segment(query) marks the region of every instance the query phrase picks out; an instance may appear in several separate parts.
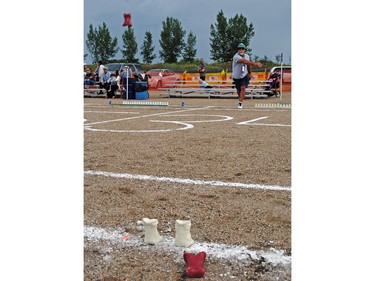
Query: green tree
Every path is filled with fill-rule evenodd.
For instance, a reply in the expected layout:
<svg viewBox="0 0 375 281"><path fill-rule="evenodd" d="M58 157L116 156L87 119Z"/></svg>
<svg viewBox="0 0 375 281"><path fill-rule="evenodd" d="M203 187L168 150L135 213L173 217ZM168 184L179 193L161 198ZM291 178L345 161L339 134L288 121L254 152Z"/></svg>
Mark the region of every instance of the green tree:
<svg viewBox="0 0 375 281"><path fill-rule="evenodd" d="M220 10L217 16L217 23L214 25L211 24L210 29L210 34L211 58L215 61L222 62L226 62L231 61L239 43L243 43L249 47L251 38L255 35L254 29L252 23L247 24L247 19L241 13L240 15L236 14L234 17L227 20L222 10ZM252 50L249 48L246 50L250 52Z"/></svg>
<svg viewBox="0 0 375 281"><path fill-rule="evenodd" d="M191 63L195 61L197 50L195 47L196 45L196 36L190 31L187 38L187 41L183 50L182 56L184 61Z"/></svg>
<svg viewBox="0 0 375 281"><path fill-rule="evenodd" d="M251 22L248 26L247 22L247 18L242 15L238 15L236 14L234 18L229 19L229 32L231 35L231 41L232 58L237 49L237 47L239 43L244 43L248 48L247 47L247 52L251 53L250 42L251 38L255 35L253 24Z"/></svg>
<svg viewBox="0 0 375 281"><path fill-rule="evenodd" d="M228 61L233 57L228 55L229 51L228 50L230 44L229 40L230 36L228 29L228 24L227 19L224 15L223 11L221 9L217 16L217 22L214 26L211 23L210 30L211 39L210 37L211 54L211 58L215 61L224 62Z"/></svg>
<svg viewBox="0 0 375 281"><path fill-rule="evenodd" d="M139 62L139 60L135 57L138 50L138 45L137 45L135 37L133 28L129 27L131 28L126 29L122 35L123 44L123 48L121 51L123 55L123 59L128 62Z"/></svg>
<svg viewBox="0 0 375 281"><path fill-rule="evenodd" d="M159 52L160 58L164 60L165 63L175 63L180 56L182 51L185 46L184 39L186 32L182 28L181 22L171 17L167 17L166 20L162 22L163 28L161 32L159 41L161 49Z"/></svg>
<svg viewBox="0 0 375 281"><path fill-rule="evenodd" d="M278 64L282 63L281 62L282 57L281 54L279 54L275 56L276 62Z"/></svg>
<svg viewBox="0 0 375 281"><path fill-rule="evenodd" d="M148 31L146 31L144 39L143 44L141 47L141 54L143 57L143 62L149 64L151 64L154 59L156 58L156 54L154 52L155 47L152 44L152 33Z"/></svg>
<svg viewBox="0 0 375 281"><path fill-rule="evenodd" d="M108 29L104 22L103 25L99 25L98 29L94 28L92 24L90 24L89 29L87 36L86 45L89 52L91 56L93 63L96 63L101 60L104 63L108 62L109 59L115 56L118 50L117 46L118 42L116 37L112 38Z"/></svg>

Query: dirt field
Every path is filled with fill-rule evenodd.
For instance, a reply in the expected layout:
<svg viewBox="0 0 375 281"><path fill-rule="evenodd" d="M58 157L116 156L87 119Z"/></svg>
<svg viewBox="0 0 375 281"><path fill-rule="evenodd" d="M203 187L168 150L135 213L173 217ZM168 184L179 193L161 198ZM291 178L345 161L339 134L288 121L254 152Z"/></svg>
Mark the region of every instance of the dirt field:
<svg viewBox="0 0 375 281"><path fill-rule="evenodd" d="M139 106L125 106L122 99L113 99L111 107L106 99L87 98L84 102L85 131L84 136L84 222L85 226L84 259L85 280L190 280L184 274L185 265L183 251L196 253L202 251L208 253L205 263L206 273L203 280L291 280L291 94L283 92L283 98L245 99L245 109L240 110L236 108L237 99L179 98L159 98L159 92L151 92L147 102L169 102L168 106L157 105ZM187 248L174 246L175 220L191 219L191 236L195 243ZM163 239L155 245L144 244L144 233L143 218L158 218L158 230Z"/></svg>

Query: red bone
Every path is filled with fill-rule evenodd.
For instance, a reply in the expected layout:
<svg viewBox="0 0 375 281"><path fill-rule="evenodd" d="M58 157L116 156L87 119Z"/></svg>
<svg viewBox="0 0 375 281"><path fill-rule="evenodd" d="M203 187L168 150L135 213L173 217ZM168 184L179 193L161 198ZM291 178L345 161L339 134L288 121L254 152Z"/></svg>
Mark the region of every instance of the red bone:
<svg viewBox="0 0 375 281"><path fill-rule="evenodd" d="M131 14L129 13L124 13L123 15L124 17L124 21L123 26L127 26L130 27L132 26L131 19Z"/></svg>
<svg viewBox="0 0 375 281"><path fill-rule="evenodd" d="M206 257L206 251L205 253L204 251L197 254L189 253L184 252L183 256L187 266L185 270L187 276L190 277L194 278L198 277L203 277L206 271L203 265Z"/></svg>

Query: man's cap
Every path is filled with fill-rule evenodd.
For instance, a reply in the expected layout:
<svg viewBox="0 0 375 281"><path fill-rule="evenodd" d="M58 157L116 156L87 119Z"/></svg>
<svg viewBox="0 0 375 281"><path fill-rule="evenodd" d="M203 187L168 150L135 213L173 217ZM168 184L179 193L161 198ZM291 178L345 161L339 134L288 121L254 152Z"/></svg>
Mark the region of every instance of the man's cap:
<svg viewBox="0 0 375 281"><path fill-rule="evenodd" d="M243 43L239 43L237 47L237 49L244 48L246 51L246 47Z"/></svg>
<svg viewBox="0 0 375 281"><path fill-rule="evenodd" d="M108 71L108 67L104 67L103 69L107 69Z"/></svg>

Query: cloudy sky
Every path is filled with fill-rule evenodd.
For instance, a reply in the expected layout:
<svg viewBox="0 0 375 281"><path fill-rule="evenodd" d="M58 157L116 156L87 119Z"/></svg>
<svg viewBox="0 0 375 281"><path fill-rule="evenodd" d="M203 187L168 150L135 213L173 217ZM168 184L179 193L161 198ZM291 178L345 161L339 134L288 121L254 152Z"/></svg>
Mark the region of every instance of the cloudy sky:
<svg viewBox="0 0 375 281"><path fill-rule="evenodd" d="M247 19L248 24L253 23L255 34L250 43L252 54L261 57L266 56L274 60L276 55L283 53L285 63L291 63L291 0L190 0L186 1L178 0L84 0L84 41L88 32L88 28L90 24L97 28L105 22L112 37L117 37L121 49L123 46L122 35L126 27L121 26L124 22L123 13L130 13L139 51L137 57L142 58L139 54L146 30L153 34L153 41L157 55L159 55L159 42L162 23L168 16L178 19L182 24L183 29L188 33L192 31L197 37L197 57L201 57L210 62L210 25L216 23L217 15L221 9L228 20L238 14L244 15ZM88 55L86 62L90 63L92 58ZM121 51L116 58L122 58ZM159 56L154 62L160 61ZM88 53L85 43L85 53Z"/></svg>

